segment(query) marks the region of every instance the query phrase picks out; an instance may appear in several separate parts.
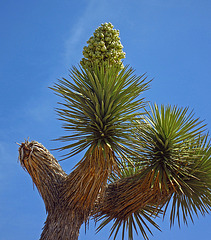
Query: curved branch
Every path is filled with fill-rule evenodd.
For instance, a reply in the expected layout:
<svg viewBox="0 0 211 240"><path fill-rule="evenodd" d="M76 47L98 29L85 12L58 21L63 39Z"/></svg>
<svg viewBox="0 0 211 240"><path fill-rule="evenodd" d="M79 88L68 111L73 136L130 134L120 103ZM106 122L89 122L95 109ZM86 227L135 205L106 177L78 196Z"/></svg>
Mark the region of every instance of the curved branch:
<svg viewBox="0 0 211 240"><path fill-rule="evenodd" d="M30 175L32 179L43 199L46 207L47 212L53 211L59 200L59 197L61 193L61 187L66 179L67 175L62 169L59 163L49 151L41 144L35 141L30 142L26 141L22 143L19 149L19 159L22 166Z"/></svg>
<svg viewBox="0 0 211 240"><path fill-rule="evenodd" d="M170 198L172 194L172 189L170 185L168 191L164 188L160 189L159 184L159 179L156 180L153 187L149 184L152 176L152 171L146 175L141 177L140 178L140 174L118 180L115 182L108 185L105 192L103 196L99 196L98 203L96 204L96 208L93 214L96 219L104 215L117 219L125 219L129 216L137 211L142 210L149 206L153 206L155 210L155 214L159 212L159 210L163 205L166 201L166 200Z"/></svg>

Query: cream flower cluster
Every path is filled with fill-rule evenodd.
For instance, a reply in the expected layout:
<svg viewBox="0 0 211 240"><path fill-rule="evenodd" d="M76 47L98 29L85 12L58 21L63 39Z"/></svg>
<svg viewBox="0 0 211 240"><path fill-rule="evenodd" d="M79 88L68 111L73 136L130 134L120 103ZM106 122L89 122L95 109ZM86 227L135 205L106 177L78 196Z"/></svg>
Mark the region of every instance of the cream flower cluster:
<svg viewBox="0 0 211 240"><path fill-rule="evenodd" d="M83 52L84 58L82 58L81 64L85 66L86 67L91 67L92 63L96 63L100 65L103 62L108 61L110 65L114 64L118 65L122 68L123 66L122 59L125 58L125 53L122 51L123 47L120 41L119 35L119 31L112 28L115 27L110 23L103 23L105 24L101 24L101 26L96 29L94 33L87 42L88 44L89 45L84 47Z"/></svg>

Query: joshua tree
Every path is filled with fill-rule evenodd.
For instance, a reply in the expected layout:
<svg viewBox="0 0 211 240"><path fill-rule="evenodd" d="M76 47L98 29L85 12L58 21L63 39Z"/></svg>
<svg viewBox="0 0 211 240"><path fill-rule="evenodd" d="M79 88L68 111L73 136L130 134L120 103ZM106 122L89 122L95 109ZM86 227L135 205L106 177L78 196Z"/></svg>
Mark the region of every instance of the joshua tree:
<svg viewBox="0 0 211 240"><path fill-rule="evenodd" d="M84 155L69 175L64 172L58 162L48 150L36 141L22 143L19 149L19 157L21 165L28 172L39 191L44 201L48 215L40 240L78 240L80 226L91 218L101 222L97 230L101 230L109 222L113 222L110 235L114 234L114 239L122 228L122 240L127 230L129 239L133 239L133 232L141 231L144 239L148 239L146 229L151 233L149 224L160 229L153 219L160 215L166 216L167 209L170 208L170 225L174 224L176 218L180 226L181 219L186 225L189 217L193 222L193 215L204 214L211 210L211 149L209 140L202 123L199 119L195 119L193 113L186 108L181 108L174 106L164 106L150 105L148 110L144 99L139 96L150 87L145 75L136 76L132 68L123 65L122 60L125 56L119 37L119 33L109 22L100 26L89 40L83 52L84 56L78 68L74 67L70 70L70 80L64 79L60 80L52 88L63 100L57 110L67 134L57 139L67 143L59 149L67 151L63 159L69 158L83 151Z"/></svg>

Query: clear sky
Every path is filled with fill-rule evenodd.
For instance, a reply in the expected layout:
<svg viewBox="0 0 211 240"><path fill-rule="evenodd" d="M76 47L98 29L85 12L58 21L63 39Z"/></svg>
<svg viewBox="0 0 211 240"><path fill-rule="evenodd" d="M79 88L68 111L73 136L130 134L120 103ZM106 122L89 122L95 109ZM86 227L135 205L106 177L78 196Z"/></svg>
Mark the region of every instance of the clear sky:
<svg viewBox="0 0 211 240"><path fill-rule="evenodd" d="M205 0L76 0L38 0L34 1L24 0L0 0L0 7L0 95L1 99L0 118L0 240L35 240L39 238L46 216L43 202L36 189L33 190L32 180L27 173L23 171L18 162L18 146L16 142L21 143L24 139L37 140L50 150L61 144L50 140L62 136L63 130L54 110L59 100L48 87L62 77L68 77L68 69L73 65L77 65L81 59L83 46L97 27L103 22L111 22L115 28L120 30L120 35L126 56L125 62L135 68L137 76L147 72L149 78L154 78L149 91L145 93L146 100L160 104L171 104L194 109L195 114L206 122L210 131L211 127L211 14L211 0ZM176 225L170 231L168 219L159 222L163 232L153 229L154 236L149 238L157 240L187 240L210 239L211 231L211 215L195 217L195 224L190 223L188 229L184 224L180 230ZM109 227L95 236L94 225L92 222L86 236L82 227L79 240L107 239ZM71 159L61 162L63 168L69 173L76 162L82 157L80 155ZM53 153L58 160L61 154L53 150ZM141 235L133 239L142 239Z"/></svg>

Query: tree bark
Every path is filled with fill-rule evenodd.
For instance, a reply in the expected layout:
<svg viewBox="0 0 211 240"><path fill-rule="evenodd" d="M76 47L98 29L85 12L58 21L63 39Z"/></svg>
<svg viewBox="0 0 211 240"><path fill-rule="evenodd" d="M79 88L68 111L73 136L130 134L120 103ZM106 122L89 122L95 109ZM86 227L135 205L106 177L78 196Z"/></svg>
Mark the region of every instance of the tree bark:
<svg viewBox="0 0 211 240"><path fill-rule="evenodd" d="M54 212L48 214L41 236L40 240L77 240L79 235L79 231L82 224L84 220L83 218L83 214L82 214L71 209L63 209L59 206L55 208Z"/></svg>
<svg viewBox="0 0 211 240"><path fill-rule="evenodd" d="M159 179L156 180L152 188L150 184L150 179L153 173L149 172L147 175L141 176L138 174L128 177L120 179L114 182L109 184L106 188L104 194L99 196L98 203L96 206L96 209L93 213L94 217L97 218L104 216L108 216L116 219L122 220L126 219L130 216L137 211L143 210L151 206L151 208L153 215L157 215L160 211L160 209L164 204L171 196L173 192L173 190L169 182L169 191L163 188L161 190L159 187Z"/></svg>
<svg viewBox="0 0 211 240"><path fill-rule="evenodd" d="M19 159L22 166L30 175L33 181L41 195L45 204L46 210L48 215L41 236L40 240L78 240L79 230L85 219L84 216L85 216L84 211L77 208L73 208L68 206L67 200L64 195L64 189L65 183L67 179L67 174L63 171L61 167L57 161L50 152L39 143L34 141L30 142L27 141L21 145L19 149Z"/></svg>

